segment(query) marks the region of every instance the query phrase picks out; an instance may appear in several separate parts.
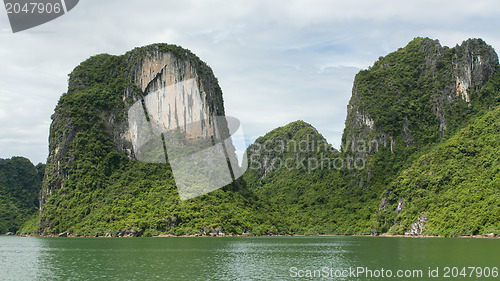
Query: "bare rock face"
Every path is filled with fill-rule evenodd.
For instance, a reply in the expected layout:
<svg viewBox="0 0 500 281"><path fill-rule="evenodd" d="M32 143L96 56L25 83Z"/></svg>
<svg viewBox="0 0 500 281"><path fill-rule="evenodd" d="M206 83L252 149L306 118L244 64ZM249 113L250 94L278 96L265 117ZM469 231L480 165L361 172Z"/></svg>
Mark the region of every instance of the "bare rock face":
<svg viewBox="0 0 500 281"><path fill-rule="evenodd" d="M417 236L422 235L424 231L427 224L428 218L425 214L426 213L421 213L420 215L414 223L412 224L407 232L405 232L405 235Z"/></svg>
<svg viewBox="0 0 500 281"><path fill-rule="evenodd" d="M189 127L187 125L202 120L214 120L210 116L223 115L223 105L210 104L208 95L214 85L207 85L200 83L195 64L189 60L180 60L171 53L161 51L153 48L148 54L132 68L130 75L134 79L134 83L145 93L147 94L144 99L145 107L149 109L148 112L150 119L156 120L158 124L166 124L168 129L182 127L192 139L197 137L204 132L201 128Z"/></svg>
<svg viewBox="0 0 500 281"><path fill-rule="evenodd" d="M41 211L53 191L64 187L64 182L71 179L76 170L75 161L91 150L100 151L94 146L100 146L109 153L106 149L125 154L131 159L137 159L138 147L133 145L139 143L138 120L131 120L131 108L147 109L144 113L146 119L156 126L165 129L179 129L190 139L205 138L219 134L215 116L224 116L222 92L212 71L203 61L189 51L174 45L156 44L132 50L123 56L100 55L92 57L75 68L69 76L68 92L62 96L53 114L49 140L49 155L47 161L46 175L40 201ZM87 143L89 136L93 136L100 141L95 144Z"/></svg>
<svg viewBox="0 0 500 281"><path fill-rule="evenodd" d="M401 197L398 202L398 204L395 210L396 213L399 214L403 211L405 204L405 198L403 197Z"/></svg>
<svg viewBox="0 0 500 281"><path fill-rule="evenodd" d="M484 86L488 79L494 72L498 63L498 57L494 50L483 41L479 39L470 39L455 47L457 55L453 62L454 77L456 82L456 95L470 103L470 90L479 90Z"/></svg>

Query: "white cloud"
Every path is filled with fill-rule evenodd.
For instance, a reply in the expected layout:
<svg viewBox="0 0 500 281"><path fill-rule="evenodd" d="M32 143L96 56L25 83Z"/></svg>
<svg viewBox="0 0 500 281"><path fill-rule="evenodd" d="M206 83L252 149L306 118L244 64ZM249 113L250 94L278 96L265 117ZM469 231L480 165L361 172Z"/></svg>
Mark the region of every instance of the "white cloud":
<svg viewBox="0 0 500 281"><path fill-rule="evenodd" d="M44 25L16 34L11 34L6 13L0 10L0 157L4 158L19 155L26 156L35 162L44 162L47 155L47 144L50 116L60 96L67 88L67 74L83 60L98 53L122 54L135 47L160 42L177 44L191 50L210 65L219 79L224 94L226 113L241 119L245 133L252 139L289 122L301 119L312 124L335 146L339 146L354 75L359 69L369 67L377 58L402 47L416 36L427 36L440 40L443 45L453 46L470 37L480 37L497 49L500 45L500 36L496 30L500 23L500 2L493 0L464 1L381 1L365 0L343 1L314 0L242 1L163 1L159 0L129 1L110 0L106 1L89 0L81 2L66 15Z"/></svg>

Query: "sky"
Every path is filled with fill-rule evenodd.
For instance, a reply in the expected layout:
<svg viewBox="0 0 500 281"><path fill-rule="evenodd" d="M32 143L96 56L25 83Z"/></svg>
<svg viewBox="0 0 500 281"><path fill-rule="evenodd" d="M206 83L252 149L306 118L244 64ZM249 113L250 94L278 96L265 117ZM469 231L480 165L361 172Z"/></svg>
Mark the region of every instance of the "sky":
<svg viewBox="0 0 500 281"><path fill-rule="evenodd" d="M212 68L223 91L226 115L239 118L248 143L276 128L297 120L303 120L314 126L334 147L339 148L354 77L359 70L368 68L379 58L404 46L415 37L428 37L439 40L442 45L452 47L469 38L481 38L498 50L500 46L500 0L395 1L355 0L351 1L301 0L248 0L244 1L158 0L125 1L121 0L81 0L78 5L66 14L48 23L14 34L11 29L5 9L0 9L0 159L23 155L35 163L45 163L48 153L48 139L51 116L60 97L67 89L68 75L78 64L91 56L102 53L120 55L136 47L157 43L167 43L179 45L192 51Z"/></svg>

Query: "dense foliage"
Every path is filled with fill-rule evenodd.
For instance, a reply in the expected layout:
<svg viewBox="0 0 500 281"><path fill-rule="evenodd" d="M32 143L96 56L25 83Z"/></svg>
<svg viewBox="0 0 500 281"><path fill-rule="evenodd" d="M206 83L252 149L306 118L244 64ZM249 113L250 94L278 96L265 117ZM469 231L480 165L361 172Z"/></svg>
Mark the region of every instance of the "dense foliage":
<svg viewBox="0 0 500 281"><path fill-rule="evenodd" d="M147 164L136 161L130 161L117 155L114 162L118 165L111 174L104 176L104 172L95 171L102 176L100 180L92 178L82 182L69 181L49 199L43 219L50 219L50 227L54 233L65 232L82 235L117 235L121 232L127 231L137 235L156 235L162 233L179 234L194 234L199 233L204 229L211 231L219 228L224 232L239 233L251 230L256 221L255 203L252 199L252 195L245 191L232 192L230 186L225 190L219 190L195 199L184 201L180 201L172 174L168 166L161 164Z"/></svg>
<svg viewBox="0 0 500 281"><path fill-rule="evenodd" d="M423 214L428 217L428 224L424 231L425 234L450 236L483 234L490 233L500 234L500 107L499 107L479 118L445 142L434 147L431 152L422 156L412 164L410 168L403 171L384 194L392 204L386 209L381 212L379 221L383 222L379 231L384 232L388 230L392 233L402 234ZM400 198L406 198L405 207L398 217L394 211Z"/></svg>
<svg viewBox="0 0 500 281"><path fill-rule="evenodd" d="M10 159L0 159L0 235L9 232L16 233L25 221L37 212L39 206L38 199L44 172L44 164L39 164L35 167L28 159L20 157L14 157Z"/></svg>
<svg viewBox="0 0 500 281"><path fill-rule="evenodd" d="M270 232L282 234L294 233L299 234L370 234L370 226L369 219L373 211L371 202L378 200L378 194L359 186L351 186L349 180L349 171L355 169L362 169L364 163L350 158L331 147L321 135L310 125L302 121L298 121L276 129L260 138L248 149L249 169L245 175L248 186L259 196L261 200L269 204L274 226Z"/></svg>

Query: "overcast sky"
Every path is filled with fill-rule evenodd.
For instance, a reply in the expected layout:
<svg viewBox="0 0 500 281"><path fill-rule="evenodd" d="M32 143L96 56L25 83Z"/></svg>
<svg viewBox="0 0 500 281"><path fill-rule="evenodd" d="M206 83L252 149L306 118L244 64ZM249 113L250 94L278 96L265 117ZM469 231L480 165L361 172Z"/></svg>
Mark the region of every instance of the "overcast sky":
<svg viewBox="0 0 500 281"><path fill-rule="evenodd" d="M451 1L345 1L300 0L296 1L228 1L140 0L134 1L112 0L82 0L75 8L58 19L32 29L13 34L4 8L0 10L0 158L25 155L35 163L47 161L50 117L60 96L67 88L67 74L82 61L98 53L121 54L136 47L160 42L177 44L194 52L212 68L224 93L226 114L240 119L247 138L253 140L275 128L297 120L303 120L315 126L335 147L339 147L354 76L359 70L369 67L376 59L404 46L415 37L421 36L440 40L442 45L454 46L471 37L481 37L498 51L500 47L500 0Z"/></svg>

